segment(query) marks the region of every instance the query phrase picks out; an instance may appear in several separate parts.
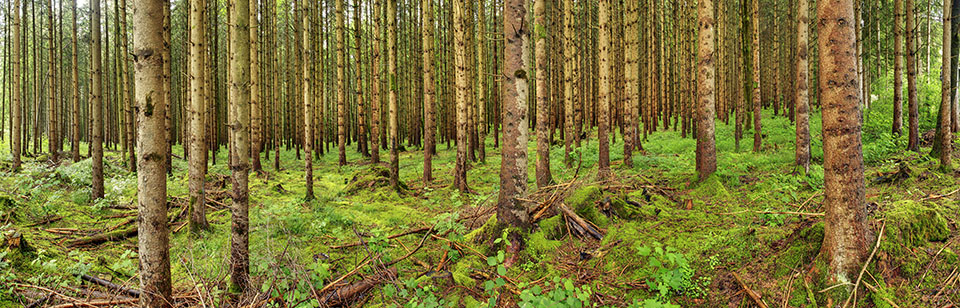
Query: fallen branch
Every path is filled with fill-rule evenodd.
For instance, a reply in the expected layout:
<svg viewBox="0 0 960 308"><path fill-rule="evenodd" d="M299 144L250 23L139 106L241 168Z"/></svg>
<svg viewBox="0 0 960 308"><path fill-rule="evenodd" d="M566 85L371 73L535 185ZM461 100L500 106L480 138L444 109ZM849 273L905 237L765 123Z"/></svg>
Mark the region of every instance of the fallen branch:
<svg viewBox="0 0 960 308"><path fill-rule="evenodd" d="M119 285L115 284L111 282L100 278L85 274L79 276L82 280L102 286L113 290L118 291L130 297L139 298L141 294L140 290L132 289Z"/></svg>
<svg viewBox="0 0 960 308"><path fill-rule="evenodd" d="M26 226L27 227L33 227L43 225L45 225L62 220L64 218L61 216L53 216L55 217L50 217L43 220Z"/></svg>
<svg viewBox="0 0 960 308"><path fill-rule="evenodd" d="M339 278L331 282L325 286L320 290L316 293L321 294L328 290L332 287L338 283L351 276L357 273L362 268L368 264L375 259L379 259L380 254L378 254L372 258L366 258L362 263L357 266L352 270L346 274L343 275Z"/></svg>
<svg viewBox="0 0 960 308"><path fill-rule="evenodd" d="M718 214L721 215L733 215L746 213L763 214L773 214L792 215L796 215L818 217L825 216L825 213L808 213L804 212L782 211L759 211L743 210L743 211L723 213Z"/></svg>
<svg viewBox="0 0 960 308"><path fill-rule="evenodd" d="M397 272L396 268L390 268L379 272L376 276L371 276L353 284L346 285L324 296L324 300L320 303L322 307L345 306L356 300L381 283L386 279L390 279L397 276Z"/></svg>
<svg viewBox="0 0 960 308"><path fill-rule="evenodd" d="M737 273L733 273L734 277L750 298L761 308L768 308L767 303L763 302L759 294L748 287L746 285L742 280Z"/></svg>
<svg viewBox="0 0 960 308"><path fill-rule="evenodd" d="M138 231L137 227L133 227L125 230L115 231L101 234L72 241L67 244L68 247L76 247L90 245L94 245L106 242L121 241L131 237L136 236Z"/></svg>
<svg viewBox="0 0 960 308"><path fill-rule="evenodd" d="M52 293L47 293L49 294L45 296L26 306L26 308L35 308L40 307L48 301L54 294Z"/></svg>
<svg viewBox="0 0 960 308"><path fill-rule="evenodd" d="M136 299L131 300L124 300L102 301L85 302L77 303L68 303L50 307L51 308L63 308L86 307L100 307L109 306L126 305L135 304L140 300Z"/></svg>
<svg viewBox="0 0 960 308"><path fill-rule="evenodd" d="M400 233L388 236L387 239L393 239L401 237L408 235L420 233L428 231L432 228L429 227L423 227L421 228L413 229ZM362 242L355 242L353 243L335 246L332 246L331 249L340 249L354 247L362 245Z"/></svg>
<svg viewBox="0 0 960 308"><path fill-rule="evenodd" d="M927 197L923 198L920 199L920 201L934 200L939 199L950 196L960 191L960 189L956 189L946 194L940 195L931 195Z"/></svg>
<svg viewBox="0 0 960 308"><path fill-rule="evenodd" d="M598 231L590 224L578 215L572 210L564 203L560 201L556 206L559 212L561 212L565 217L569 218L569 225L573 226L575 230L580 233L581 236L585 236L589 235L597 240L603 240L603 235Z"/></svg>

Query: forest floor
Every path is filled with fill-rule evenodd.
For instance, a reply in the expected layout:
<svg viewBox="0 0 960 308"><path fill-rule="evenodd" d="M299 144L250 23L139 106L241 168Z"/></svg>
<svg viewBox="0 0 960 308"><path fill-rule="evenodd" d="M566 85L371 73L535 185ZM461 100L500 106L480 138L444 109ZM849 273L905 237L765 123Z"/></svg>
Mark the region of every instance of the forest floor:
<svg viewBox="0 0 960 308"><path fill-rule="evenodd" d="M813 163L807 175L795 172L792 122L765 112L763 149L752 152L752 131L746 129L740 150L735 150L732 125L717 122L718 172L701 183L695 178L695 141L672 130L649 135L630 169L622 164L622 141L619 137L611 144L614 179L596 182L596 140L587 141L574 154L573 168L563 165L563 146L557 143L551 152L554 186L538 190L534 184L535 141L529 142L530 209L544 203L549 207L529 236L521 261L505 269L500 237L489 223L498 192L500 154L488 137L486 161L473 164L467 176L474 194L461 194L451 187L455 150L440 144L434 163L436 181L426 187L422 182L422 153L413 147L400 155L401 178L407 188L399 193L389 188L379 169L349 147L348 166L337 167L335 154L327 153L316 163L315 200L305 202L302 164L293 150L281 151L281 171L272 169L272 160L263 159L265 173L251 176L251 271L255 288L242 297L244 307L315 307L318 303L379 307L485 306L576 307L587 301L589 306L640 307L756 307L758 301L769 307L815 307L827 305L823 283L803 279L811 269L822 239L823 173L819 110L812 112ZM109 152L105 160L107 196L102 201L90 202L90 160L55 165L42 156L28 159L21 173L0 173L0 222L5 239L0 257L0 307L39 306L91 302L106 306L132 305L138 267L135 240L136 176L124 170L118 152ZM864 134L869 224L880 244L863 277L855 302L862 307L949 307L960 302L957 246L959 182L956 173L941 173L925 147L922 153L903 151L905 138L889 136L884 108L867 114ZM216 164L208 169L209 231L193 237L183 225L187 193L186 161L175 157L168 183L172 234L170 253L177 306L220 307L237 304L227 289L230 223L229 174L223 149ZM602 240L578 237L553 209L562 202L602 232ZM80 278L98 277L125 288L105 287ZM327 289L327 285L355 269L359 271ZM100 243L82 241L104 233ZM363 242L350 248L334 246Z"/></svg>

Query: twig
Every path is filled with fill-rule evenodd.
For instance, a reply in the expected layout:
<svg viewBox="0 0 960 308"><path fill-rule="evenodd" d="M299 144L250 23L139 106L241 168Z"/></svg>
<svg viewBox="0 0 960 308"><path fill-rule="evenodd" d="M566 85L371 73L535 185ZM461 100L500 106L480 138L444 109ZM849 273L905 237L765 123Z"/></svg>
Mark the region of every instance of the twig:
<svg viewBox="0 0 960 308"><path fill-rule="evenodd" d="M737 273L733 273L734 278L735 278L750 298L761 308L768 308L767 303L763 302L759 294L748 287L746 285L742 280Z"/></svg>
<svg viewBox="0 0 960 308"><path fill-rule="evenodd" d="M719 213L718 215L733 215L747 213L751 212L755 214L775 214L794 215L809 216L818 217L825 216L825 213L807 213L803 212L783 211L759 211L743 210L743 211L723 213Z"/></svg>
<svg viewBox="0 0 960 308"><path fill-rule="evenodd" d="M946 194L940 195L931 195L927 197L921 198L920 201L924 201L931 200L940 199L954 194L960 191L960 188L957 189L952 191Z"/></svg>
<svg viewBox="0 0 960 308"><path fill-rule="evenodd" d="M851 294L844 303L843 308L846 308L850 302L852 298L856 297L858 287L862 279L863 275L875 254L880 245L883 235L885 229L886 221L884 221L883 225L881 225L880 233L877 237L877 241L873 250L864 264L862 268L854 285L854 288Z"/></svg>
<svg viewBox="0 0 960 308"><path fill-rule="evenodd" d="M316 293L322 294L336 284L353 275L357 273L362 268L368 264L373 260L379 258L380 254L378 254L373 258L366 258L362 263L357 266L352 270L346 274L343 275L339 278L329 283Z"/></svg>
<svg viewBox="0 0 960 308"><path fill-rule="evenodd" d="M135 304L140 300L137 299L133 299L131 300L125 300L103 301L85 302L79 303L75 303L63 304L55 306L49 308L69 308L85 306L94 307L111 306Z"/></svg>
<svg viewBox="0 0 960 308"><path fill-rule="evenodd" d="M82 280L102 286L113 290L118 291L128 296L138 298L141 296L141 292L138 290L125 287L100 278L85 274L82 274L80 277Z"/></svg>

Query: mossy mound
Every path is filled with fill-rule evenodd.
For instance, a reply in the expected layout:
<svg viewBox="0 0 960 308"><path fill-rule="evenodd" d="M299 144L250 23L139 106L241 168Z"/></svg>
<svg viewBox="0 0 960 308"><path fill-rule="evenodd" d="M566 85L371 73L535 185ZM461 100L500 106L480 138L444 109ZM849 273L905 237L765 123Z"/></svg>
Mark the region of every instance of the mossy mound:
<svg viewBox="0 0 960 308"><path fill-rule="evenodd" d="M950 231L947 220L934 208L913 200L903 200L894 203L891 208L886 214L888 224L886 228L886 235L893 242L901 243L909 247L916 247L923 246L928 242L938 242L947 240L950 235Z"/></svg>
<svg viewBox="0 0 960 308"><path fill-rule="evenodd" d="M603 194L599 187L595 186L587 186L576 190L569 196L565 200L566 205L572 208L576 214L598 226L605 229L608 224L608 218L597 209L596 203L603 198Z"/></svg>
<svg viewBox="0 0 960 308"><path fill-rule="evenodd" d="M696 185L690 194L693 196L706 198L719 199L729 198L730 194L717 174L715 174L708 177Z"/></svg>
<svg viewBox="0 0 960 308"><path fill-rule="evenodd" d="M566 229L561 215L555 215L555 216L542 220L538 224L538 230L529 236L527 244L531 254L536 255L547 255L559 248L564 243L558 239L562 238Z"/></svg>
<svg viewBox="0 0 960 308"><path fill-rule="evenodd" d="M343 191L343 195L354 195L364 190L373 191L383 187L388 187L390 183L389 178L389 169L385 166L377 164L372 164L366 168L362 168L354 173L351 177ZM398 185L405 191L408 187L401 181Z"/></svg>

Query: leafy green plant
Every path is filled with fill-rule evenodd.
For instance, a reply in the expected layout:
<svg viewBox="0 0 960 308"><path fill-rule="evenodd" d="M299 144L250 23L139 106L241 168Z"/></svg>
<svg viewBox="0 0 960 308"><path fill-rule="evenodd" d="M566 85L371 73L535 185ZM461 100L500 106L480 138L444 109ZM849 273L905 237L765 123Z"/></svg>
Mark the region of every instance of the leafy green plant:
<svg viewBox="0 0 960 308"><path fill-rule="evenodd" d="M586 285L579 287L575 287L573 281L568 278L553 277L553 285L555 287L548 291L544 291L540 286L535 286L522 290L520 296L520 301L517 305L522 308L533 307L564 308L575 308L588 307L590 304L589 300L593 293L590 287ZM546 288L551 288L551 283L549 282L545 283Z"/></svg>
<svg viewBox="0 0 960 308"><path fill-rule="evenodd" d="M705 293L703 281L699 282L694 279L694 272L685 256L672 247L668 247L664 248L662 244L655 242L651 245L638 247L636 252L641 256L647 258L646 265L644 269L648 277L647 284L650 289L657 292L657 298L662 300L667 298L672 295L683 294L694 297L702 296Z"/></svg>

